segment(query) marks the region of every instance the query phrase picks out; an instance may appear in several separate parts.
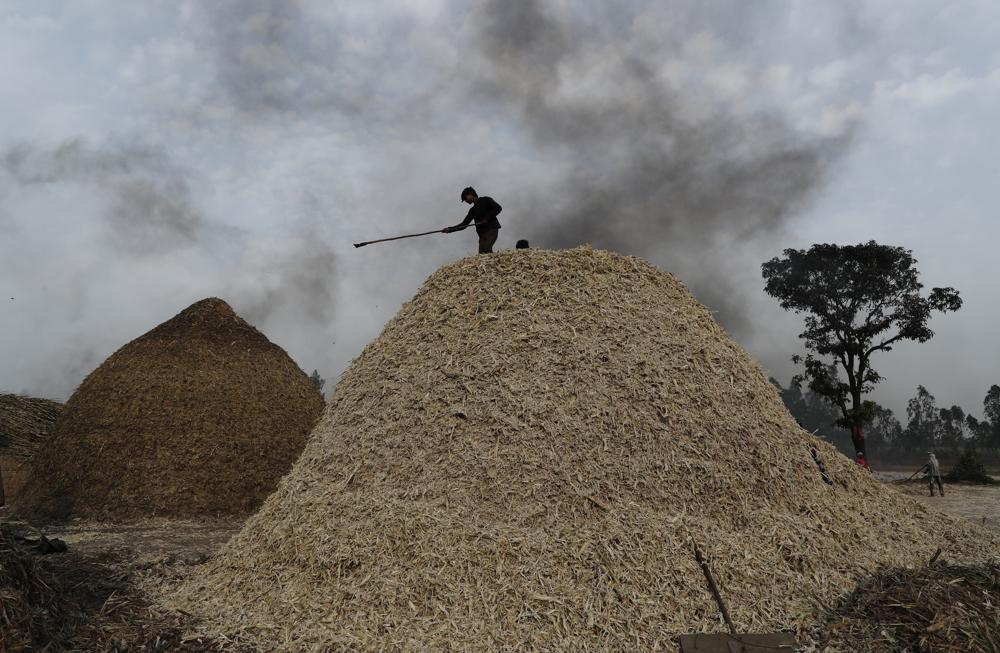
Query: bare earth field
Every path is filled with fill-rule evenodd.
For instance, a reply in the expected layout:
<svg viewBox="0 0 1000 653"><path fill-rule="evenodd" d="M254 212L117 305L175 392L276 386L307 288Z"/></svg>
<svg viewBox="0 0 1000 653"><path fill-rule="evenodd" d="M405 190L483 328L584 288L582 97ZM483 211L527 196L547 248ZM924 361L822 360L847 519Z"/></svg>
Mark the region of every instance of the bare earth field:
<svg viewBox="0 0 1000 653"><path fill-rule="evenodd" d="M10 532L36 540L40 535L64 540L69 547L66 553L37 557L37 572L50 589L33 628L35 639L29 643L19 640L10 643L0 627L0 652L42 650L53 651L127 651L140 650L152 652L181 651L205 653L221 650L221 644L190 635L190 626L180 615L163 615L153 608L140 588L143 581L160 582L170 579L205 561L240 528L242 522L231 520L190 521L153 520L124 524L93 522L73 522L67 525L35 529L22 522L5 520L0 508L0 521ZM241 651L240 647L226 646L227 651Z"/></svg>
<svg viewBox="0 0 1000 653"><path fill-rule="evenodd" d="M936 508L950 514L965 518L1000 532L1000 485L987 486L958 484L945 484L945 496L937 496L937 487L934 498L930 496L928 484L924 481L904 483L888 483L891 488L911 496L927 506Z"/></svg>
<svg viewBox="0 0 1000 653"><path fill-rule="evenodd" d="M199 521L165 520L149 520L130 524L119 524L96 522L72 522L67 525L45 529L46 536L62 538L71 548L86 557L106 557L116 560L118 564L132 568L143 568L158 564L198 564L205 561L216 549L227 541L242 525L242 521L228 520Z"/></svg>

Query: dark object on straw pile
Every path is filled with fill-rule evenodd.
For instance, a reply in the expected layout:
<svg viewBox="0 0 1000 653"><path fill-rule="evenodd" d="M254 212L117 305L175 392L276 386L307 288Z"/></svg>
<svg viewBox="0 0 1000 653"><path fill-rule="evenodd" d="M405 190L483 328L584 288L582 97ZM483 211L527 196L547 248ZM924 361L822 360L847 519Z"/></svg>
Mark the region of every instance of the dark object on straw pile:
<svg viewBox="0 0 1000 653"><path fill-rule="evenodd" d="M56 420L63 410L63 404L52 400L2 393L0 397L0 478L3 484L0 488L0 498L5 498L8 503L20 490L28 476L31 459L49 434ZM0 506L5 502L0 499Z"/></svg>
<svg viewBox="0 0 1000 653"><path fill-rule="evenodd" d="M852 594L837 607L826 626L818 631L817 643L834 650L861 653L886 653L903 651L937 653L995 653L1000 650L1000 565L964 566L937 564L913 569L897 569L880 572L863 580Z"/></svg>
<svg viewBox="0 0 1000 653"><path fill-rule="evenodd" d="M163 324L119 349L85 379L70 399L45 448L37 453L30 476L15 505L19 515L36 520L61 520L69 517L128 518L143 516L191 516L221 514L247 514L259 506L296 459L325 402L313 384L284 351L233 312L223 300L212 298L197 302Z"/></svg>
<svg viewBox="0 0 1000 653"><path fill-rule="evenodd" d="M962 454L950 472L945 476L945 480L950 483L962 482L987 485L994 484L995 482L992 477L987 474L976 449L970 447L964 450Z"/></svg>
<svg viewBox="0 0 1000 653"><path fill-rule="evenodd" d="M927 561L936 542L947 542L952 560L981 559L1000 550L1000 539L980 527L926 508L879 483L865 470L797 426L761 369L676 278L639 259L584 248L558 252L530 249L467 258L437 271L345 372L298 462L242 530L163 603L203 617L207 634L247 637L263 650L495 650L630 651L675 650L679 635L720 630L719 614L691 551L692 540L704 548L735 622L748 632L797 631L816 622L816 596L828 602L851 590L865 569ZM824 482L810 453L815 447L835 485Z"/></svg>

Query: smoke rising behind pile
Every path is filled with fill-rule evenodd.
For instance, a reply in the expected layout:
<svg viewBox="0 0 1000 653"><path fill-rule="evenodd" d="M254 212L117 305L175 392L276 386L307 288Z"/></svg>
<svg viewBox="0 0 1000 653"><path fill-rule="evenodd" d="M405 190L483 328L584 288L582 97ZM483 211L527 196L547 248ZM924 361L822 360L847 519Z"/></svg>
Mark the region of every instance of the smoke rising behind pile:
<svg viewBox="0 0 1000 653"><path fill-rule="evenodd" d="M698 102L696 85L679 85L674 67L684 54L683 32L692 33L708 18L701 3L672 3L675 12L650 15L650 34L622 34L635 25L617 25L605 15L579 20L571 14L557 15L555 2L493 0L475 14L476 41L481 45L482 64L474 81L481 101L498 104L518 117L538 147L570 161L559 184L536 196L530 214L540 217L533 226L533 238L546 246L569 247L582 243L647 257L677 272L737 335L746 335L750 325L741 294L745 287L733 279L730 265L711 263L710 257L741 258L740 246L780 230L824 180L828 165L844 148L847 133L829 137L801 134L777 111L749 111L722 103ZM761 12L744 7L733 10L739 26L729 33L740 43L760 27ZM677 9L686 5L691 14L678 16Z"/></svg>
<svg viewBox="0 0 1000 653"><path fill-rule="evenodd" d="M105 127L103 137L70 133L5 146L0 173L0 220L13 232L34 235L36 251L58 262L33 279L28 253L7 260L26 280L3 286L22 303L8 318L13 339L39 337L30 322L57 315L45 338L78 344L22 357L0 384L64 398L81 377L80 350L89 364L202 296L220 295L307 368L334 376L435 267L473 250L461 234L353 251L351 242L445 226L462 218L456 192L469 183L503 203L501 248L525 236L539 247L570 247L585 243L648 258L681 277L738 338L750 332L748 295L760 295L757 267L765 239L780 231L810 198L849 139L850 125L821 134L807 129L768 96L766 37L782 31L789 3L654 2L604 3L530 0L372 4L266 0L174 6L166 2L148 24L167 31L120 53L129 64L100 71L129 102L111 109L129 112L128 128ZM111 309L122 323L119 333L107 333L106 322Z"/></svg>

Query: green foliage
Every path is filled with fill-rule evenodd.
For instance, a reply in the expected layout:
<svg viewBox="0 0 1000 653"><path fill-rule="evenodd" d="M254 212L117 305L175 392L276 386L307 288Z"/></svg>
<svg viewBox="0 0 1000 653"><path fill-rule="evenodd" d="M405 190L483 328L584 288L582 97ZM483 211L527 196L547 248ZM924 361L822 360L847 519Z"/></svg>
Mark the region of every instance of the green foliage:
<svg viewBox="0 0 1000 653"><path fill-rule="evenodd" d="M891 351L895 343L907 340L925 342L934 335L927 323L933 311L957 311L963 303L954 288L934 288L927 297L923 297L912 252L902 247L888 246L870 242L857 245L814 244L809 250L785 249L782 257L775 257L762 265L766 293L777 299L784 309L804 314L805 329L800 335L809 354L793 359L804 364L809 389L839 408L843 426L863 425L875 418L874 406L861 398L883 379L871 364L873 353ZM845 381L838 378L837 371L844 371Z"/></svg>
<svg viewBox="0 0 1000 653"><path fill-rule="evenodd" d="M1000 447L1000 386L995 384L990 387L984 400L984 437L992 447Z"/></svg>
<svg viewBox="0 0 1000 653"><path fill-rule="evenodd" d="M783 402L789 412L803 428L832 443L847 456L854 457L854 449L848 433L837 425L840 415L839 411L824 398L808 389L803 390L801 377L795 377L786 389L775 379L771 378L770 382L776 387Z"/></svg>
<svg viewBox="0 0 1000 653"><path fill-rule="evenodd" d="M907 413L908 421L905 433L905 440L904 445L907 451L912 452L933 448L939 446L940 414L936 405L936 398L921 384L917 389L917 395L909 400L907 404Z"/></svg>
<svg viewBox="0 0 1000 653"><path fill-rule="evenodd" d="M937 450L951 459L958 456L960 451L975 448L980 460L1000 461L1000 452L993 443L992 426L988 420L981 421L964 411L961 407L938 408L934 397L926 387L918 386L916 395L908 401L905 429L891 410L873 402L864 402L871 416L867 426L867 447L869 455L884 461L892 459L916 462L924 459L928 450ZM832 443L847 456L854 457L854 446L845 428L839 410L823 397L803 386L803 376L797 376L786 388L774 379L770 379L790 413L802 427Z"/></svg>
<svg viewBox="0 0 1000 653"><path fill-rule="evenodd" d="M949 482L965 482L981 484L993 484L994 480L986 473L985 469L976 449L970 447L964 450L961 456L951 471L944 478Z"/></svg>
<svg viewBox="0 0 1000 653"><path fill-rule="evenodd" d="M900 446L903 440L903 427L892 410L873 403L873 416L867 430L868 447L872 455L886 458L891 457Z"/></svg>
<svg viewBox="0 0 1000 653"><path fill-rule="evenodd" d="M318 391L322 393L323 388L325 384L325 380L319 374L317 369L314 369L313 373L309 377L310 379L316 387Z"/></svg>

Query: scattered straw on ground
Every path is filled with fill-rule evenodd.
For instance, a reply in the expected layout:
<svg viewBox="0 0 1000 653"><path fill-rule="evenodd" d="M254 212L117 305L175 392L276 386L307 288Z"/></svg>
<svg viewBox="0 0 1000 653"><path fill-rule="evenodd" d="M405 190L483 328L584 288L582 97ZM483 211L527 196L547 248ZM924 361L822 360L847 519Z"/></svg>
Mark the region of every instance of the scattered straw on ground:
<svg viewBox="0 0 1000 653"><path fill-rule="evenodd" d="M857 653L893 653L901 651L948 653L995 653L1000 650L1000 566L990 565L973 567L937 564L922 568L887 570L862 580L857 589L839 605L830 618L815 634L821 650L849 651Z"/></svg>
<svg viewBox="0 0 1000 653"><path fill-rule="evenodd" d="M940 496L935 485L935 496L930 496L928 483L924 480L920 482L892 483L889 487L915 499L927 507L965 518L971 522L1000 532L1000 485L944 484L945 496Z"/></svg>
<svg viewBox="0 0 1000 653"><path fill-rule="evenodd" d="M220 643L199 636L187 636L186 618L181 614L164 615L154 609L135 586L135 581L145 575L170 576L176 573L166 558L147 562L140 561L146 554L139 548L87 552L75 539L66 553L39 557L28 547L17 543L14 533L25 526L2 524L0 528L0 653L38 651L57 653L64 651L108 652L143 651L148 653L221 651ZM161 535L160 542L181 556L196 552L177 539L192 525L174 522L171 528L152 528ZM239 649L225 647L231 653ZM37 535L28 529L26 535Z"/></svg>
<svg viewBox="0 0 1000 653"><path fill-rule="evenodd" d="M246 514L258 507L297 458L324 402L316 388L284 351L234 313L224 301L215 298L203 300L118 350L85 379L70 399L45 448L37 454L32 473L16 504L20 514L38 520L60 520L69 517L117 518Z"/></svg>
<svg viewBox="0 0 1000 653"><path fill-rule="evenodd" d="M0 651L17 651L30 650L32 646L47 644L50 639L58 639L63 636L66 622L65 607L59 599L58 591L51 582L46 582L39 570L38 561L30 552L16 544L11 534L0 523Z"/></svg>
<svg viewBox="0 0 1000 653"><path fill-rule="evenodd" d="M583 248L564 252L528 250L468 258L439 270L351 365L292 472L221 553L175 589L163 588L163 603L201 616L203 632L254 643L263 650L669 650L679 633L721 630L720 618L691 552L694 540L707 552L734 619L742 631L802 630L867 572L924 561L940 546L952 562L985 559L999 554L998 539L983 529L932 510L881 486L870 474L796 426L758 365L734 343L677 279L640 260ZM825 484L811 456L816 447L834 483Z"/></svg>

